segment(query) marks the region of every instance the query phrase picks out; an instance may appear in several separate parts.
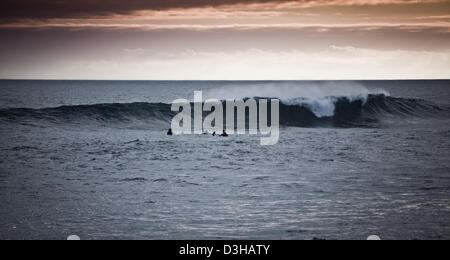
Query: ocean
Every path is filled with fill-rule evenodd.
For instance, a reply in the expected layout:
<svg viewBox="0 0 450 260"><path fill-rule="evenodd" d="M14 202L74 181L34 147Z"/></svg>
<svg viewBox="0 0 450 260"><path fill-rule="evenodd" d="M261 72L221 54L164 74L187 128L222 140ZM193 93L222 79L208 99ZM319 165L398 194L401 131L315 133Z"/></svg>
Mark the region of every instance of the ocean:
<svg viewBox="0 0 450 260"><path fill-rule="evenodd" d="M450 239L450 80L422 81L38 81L2 80L0 87L0 239L65 239L70 235L77 235L83 239L184 239L197 240L220 239L364 239L373 234L385 239ZM263 97L280 98L280 140L275 146L261 146L259 136L235 135L225 138L202 135L166 136L174 113L170 111L170 103L177 98L192 100L194 91L202 90L205 97L218 99Z"/></svg>

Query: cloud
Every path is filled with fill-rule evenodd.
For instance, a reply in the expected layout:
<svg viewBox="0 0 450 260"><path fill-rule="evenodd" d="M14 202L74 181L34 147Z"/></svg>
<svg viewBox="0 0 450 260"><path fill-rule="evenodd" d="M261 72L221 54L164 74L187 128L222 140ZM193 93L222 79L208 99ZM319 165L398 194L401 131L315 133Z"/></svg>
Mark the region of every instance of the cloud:
<svg viewBox="0 0 450 260"><path fill-rule="evenodd" d="M164 10L176 8L188 8L227 5L236 4L263 3L272 2L275 0L216 0L212 1L208 0L150 0L129 0L125 1L119 0L67 0L63 1L47 0L36 0L32 1L26 0L2 0L0 4L0 16L4 19L49 18L74 18L100 16L118 14L125 14L136 11L147 10ZM276 0L276 2L287 2L283 0Z"/></svg>
<svg viewBox="0 0 450 260"><path fill-rule="evenodd" d="M61 18L87 18L99 16L107 16L119 14L129 14L137 11L150 10L163 10L193 8L206 7L219 7L235 5L239 7L248 6L255 9L264 7L272 9L289 8L299 8L323 6L373 5L400 4L434 3L437 2L448 2L448 0L300 0L296 1L290 0L187 0L129 0L125 1L119 0L63 0L59 1L51 0L2 0L0 3L0 17L3 22L20 19L38 19Z"/></svg>
<svg viewBox="0 0 450 260"><path fill-rule="evenodd" d="M417 20L450 20L450 15L433 15L429 16L421 16L414 18Z"/></svg>
<svg viewBox="0 0 450 260"><path fill-rule="evenodd" d="M419 32L426 30L431 30L445 34L450 32L450 22L443 21L433 22L397 23L371 23L339 24L334 25L326 24L309 24L295 23L273 24L185 24L153 24L131 23L124 24L120 23L86 23L82 23L69 22L63 23L17 23L0 25L0 28L7 29L31 29L48 30L61 28L77 30L90 29L101 29L112 30L133 29L143 31L168 31L172 30L201 31L233 30L236 31L252 31L276 29L281 30L289 30L310 29L318 33L328 32L332 29L350 29L356 31L375 31L385 29L393 29Z"/></svg>
<svg viewBox="0 0 450 260"><path fill-rule="evenodd" d="M152 58L143 59L135 55L118 59L92 60L77 60L63 66L57 63L42 65L19 71L8 72L8 67L0 71L0 77L45 78L68 79L126 79L161 80L277 80L372 79L437 79L450 78L450 51L437 52L419 51L405 51L401 50L385 51L344 46L330 46L320 52L312 53L295 50L289 51L273 51L254 49L226 52L212 52L188 50L177 53L160 53Z"/></svg>

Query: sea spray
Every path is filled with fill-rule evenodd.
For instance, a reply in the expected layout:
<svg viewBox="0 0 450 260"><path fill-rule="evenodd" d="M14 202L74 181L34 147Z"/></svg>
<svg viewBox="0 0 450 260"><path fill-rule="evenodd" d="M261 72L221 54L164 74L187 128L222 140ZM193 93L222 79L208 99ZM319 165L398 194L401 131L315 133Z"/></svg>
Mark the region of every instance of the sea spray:
<svg viewBox="0 0 450 260"><path fill-rule="evenodd" d="M351 102L361 100L365 103L370 95L378 95L391 96L388 92L381 89L373 90L369 90L365 87L356 83L350 83L346 82L338 83L334 82L333 84L324 82L321 83L317 82L305 83L300 86L289 82L284 83L268 83L252 86L242 86L238 84L222 88L217 88L211 89L205 92L206 98L214 97L223 100L229 99L252 98L260 97L263 98L271 97L278 98L284 105L292 105L303 106L309 109L319 118L333 116L335 111L335 106L340 98L345 98Z"/></svg>

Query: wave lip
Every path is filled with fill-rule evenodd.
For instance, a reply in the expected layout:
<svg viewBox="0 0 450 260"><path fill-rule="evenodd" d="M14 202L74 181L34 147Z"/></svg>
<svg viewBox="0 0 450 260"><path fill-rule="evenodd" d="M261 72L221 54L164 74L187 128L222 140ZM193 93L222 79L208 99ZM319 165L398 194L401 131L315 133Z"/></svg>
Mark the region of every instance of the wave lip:
<svg viewBox="0 0 450 260"><path fill-rule="evenodd" d="M316 99L304 98L298 98L280 101L280 122L281 126L305 127L375 127L386 118L394 118L416 117L420 118L441 117L443 112L448 112L448 108L443 108L431 102L419 99L394 98L382 94L376 95L372 94L367 96L361 96L345 97L333 96ZM170 122L176 113L171 111L171 105L160 103L135 103L113 104L104 104L69 106L64 106L55 108L33 109L0 109L0 120L8 122L14 122L34 124L41 122L55 124L102 125L123 126L139 124L149 128L164 129L170 127Z"/></svg>
<svg viewBox="0 0 450 260"><path fill-rule="evenodd" d="M362 96L358 97L327 97L320 102L314 101L306 101L282 103L280 109L281 116L280 120L282 125L289 126L307 127L322 126L345 127L377 127L384 119L391 118L401 119L404 118L438 118L443 116L447 116L448 109L443 108L431 102L420 99L411 99L390 97L383 94L376 95L372 94L366 97ZM325 106L316 105L325 103Z"/></svg>

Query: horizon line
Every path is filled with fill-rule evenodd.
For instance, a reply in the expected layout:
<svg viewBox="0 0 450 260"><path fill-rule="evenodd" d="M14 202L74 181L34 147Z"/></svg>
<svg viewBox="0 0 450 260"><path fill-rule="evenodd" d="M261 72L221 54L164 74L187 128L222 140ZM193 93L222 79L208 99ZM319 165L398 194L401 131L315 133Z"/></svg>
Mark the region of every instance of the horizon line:
<svg viewBox="0 0 450 260"><path fill-rule="evenodd" d="M184 82L188 81L193 82L209 82L213 81L224 82L234 82L239 81L243 82L247 81L251 82L260 81L264 81L268 82L272 81L276 81L280 82L285 81L443 81L450 80L450 78L418 78L416 79L412 78L408 78L376 79L266 79L259 80L253 79L239 79L233 80L227 79L223 79L205 80L201 79L197 80L189 79L185 80L161 79L154 80L156 79L35 79L29 78L25 79L13 78L0 78L0 81L118 81L116 82L125 81L132 81L165 82L170 82L168 81L177 82Z"/></svg>

